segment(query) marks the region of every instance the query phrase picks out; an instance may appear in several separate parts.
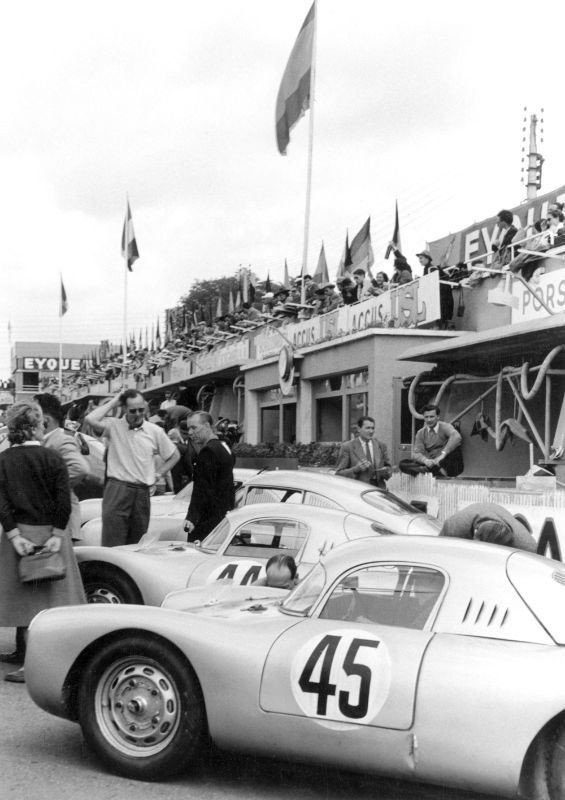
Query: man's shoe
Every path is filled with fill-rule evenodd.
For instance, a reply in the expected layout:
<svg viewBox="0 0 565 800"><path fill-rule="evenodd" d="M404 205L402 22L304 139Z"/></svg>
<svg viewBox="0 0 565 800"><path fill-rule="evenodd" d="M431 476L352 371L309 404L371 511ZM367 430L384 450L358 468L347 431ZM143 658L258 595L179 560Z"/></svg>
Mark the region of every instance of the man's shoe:
<svg viewBox="0 0 565 800"><path fill-rule="evenodd" d="M10 653L0 653L0 663L17 664L23 664L25 658L25 654L17 651Z"/></svg>
<svg viewBox="0 0 565 800"><path fill-rule="evenodd" d="M9 673L5 675L4 680L8 682L21 683L25 683L24 670L23 666L16 671Z"/></svg>

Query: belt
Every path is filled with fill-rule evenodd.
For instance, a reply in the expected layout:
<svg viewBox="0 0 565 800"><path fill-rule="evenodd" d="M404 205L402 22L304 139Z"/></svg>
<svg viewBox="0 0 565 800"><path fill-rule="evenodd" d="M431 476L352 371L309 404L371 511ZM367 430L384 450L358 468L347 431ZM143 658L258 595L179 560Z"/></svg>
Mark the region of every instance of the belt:
<svg viewBox="0 0 565 800"><path fill-rule="evenodd" d="M150 486L144 483L139 483L126 481L118 479L112 477L108 477L106 481L112 481L131 488L137 489L141 488L149 490Z"/></svg>

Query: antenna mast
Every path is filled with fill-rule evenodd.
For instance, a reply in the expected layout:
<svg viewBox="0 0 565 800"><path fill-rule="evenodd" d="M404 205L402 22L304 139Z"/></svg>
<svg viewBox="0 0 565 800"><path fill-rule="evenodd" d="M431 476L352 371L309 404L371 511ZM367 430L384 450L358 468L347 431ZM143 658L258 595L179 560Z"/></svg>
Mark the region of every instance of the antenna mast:
<svg viewBox="0 0 565 800"><path fill-rule="evenodd" d="M544 109L541 107L540 117L539 121L535 113L530 114L529 139L529 151L526 155L526 137L527 115L527 107L524 107L524 116L522 126L522 153L521 182L524 183L524 171L527 175L526 184L527 200L534 199L541 188L542 178L542 167L544 160L543 156L538 152L537 144L536 131L538 120L540 125L540 144L543 144L543 117Z"/></svg>

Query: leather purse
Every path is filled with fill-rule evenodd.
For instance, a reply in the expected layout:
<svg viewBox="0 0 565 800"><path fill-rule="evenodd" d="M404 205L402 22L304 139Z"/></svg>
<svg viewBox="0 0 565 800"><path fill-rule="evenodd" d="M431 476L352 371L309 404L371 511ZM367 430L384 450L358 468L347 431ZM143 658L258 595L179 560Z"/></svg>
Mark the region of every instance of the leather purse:
<svg viewBox="0 0 565 800"><path fill-rule="evenodd" d="M38 548L33 554L20 557L18 564L19 579L22 584L61 580L66 577L66 567L60 552L52 552L43 548Z"/></svg>

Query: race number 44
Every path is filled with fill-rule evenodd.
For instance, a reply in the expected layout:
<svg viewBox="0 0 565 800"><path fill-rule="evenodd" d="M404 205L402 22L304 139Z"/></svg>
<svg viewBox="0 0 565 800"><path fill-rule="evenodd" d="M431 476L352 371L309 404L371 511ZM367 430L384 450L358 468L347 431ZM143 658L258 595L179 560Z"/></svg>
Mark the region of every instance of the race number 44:
<svg viewBox="0 0 565 800"><path fill-rule="evenodd" d="M306 715L323 719L367 723L374 719L387 698L390 688L390 660L387 646L378 637L359 631L359 636L350 630L328 632L311 640L301 648L293 664L293 690L296 700Z"/></svg>

